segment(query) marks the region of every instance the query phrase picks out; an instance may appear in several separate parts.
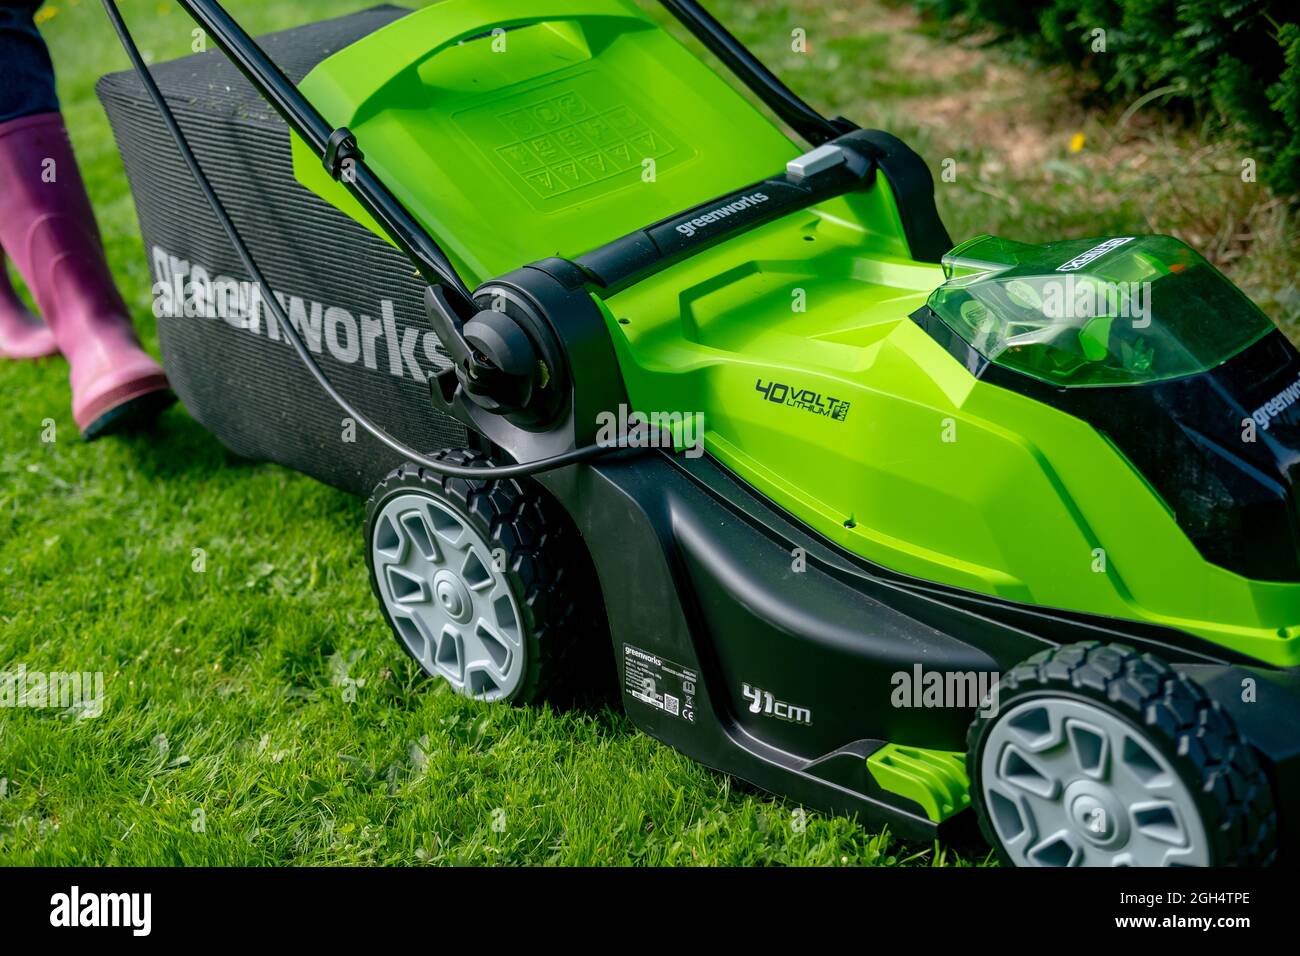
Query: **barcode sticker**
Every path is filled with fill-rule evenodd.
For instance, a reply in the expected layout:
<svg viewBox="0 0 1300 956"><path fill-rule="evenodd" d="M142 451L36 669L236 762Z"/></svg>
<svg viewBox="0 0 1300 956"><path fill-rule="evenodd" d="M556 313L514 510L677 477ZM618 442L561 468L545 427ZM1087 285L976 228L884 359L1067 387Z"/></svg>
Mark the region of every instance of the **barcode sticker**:
<svg viewBox="0 0 1300 956"><path fill-rule="evenodd" d="M624 688L627 698L648 706L668 716L691 723L695 722L696 698L699 675L695 671L640 648L624 644Z"/></svg>

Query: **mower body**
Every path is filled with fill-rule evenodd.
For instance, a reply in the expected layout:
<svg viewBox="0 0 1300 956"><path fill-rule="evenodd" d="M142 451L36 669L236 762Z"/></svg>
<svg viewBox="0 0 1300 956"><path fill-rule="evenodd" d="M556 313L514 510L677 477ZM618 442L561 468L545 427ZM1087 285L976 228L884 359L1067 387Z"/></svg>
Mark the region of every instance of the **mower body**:
<svg viewBox="0 0 1300 956"><path fill-rule="evenodd" d="M390 343L401 352L420 320L354 322L355 341L324 303L316 350L321 362L399 434L414 413L522 461L597 440L603 414L624 409L665 426L673 447L542 474L538 479L570 515L593 559L626 709L641 729L709 765L810 805L865 816L921 840L970 825L962 751L984 684L1040 649L1093 638L1153 651L1212 687L1270 768L1279 803L1297 800L1300 742L1280 729L1300 719L1300 583L1292 470L1300 450L1300 406L1284 398L1300 377L1300 357L1276 330L1227 293L1210 305L1250 330L1164 372L1163 360L1123 353L1106 328L1080 323L1065 346L1015 326L1016 296L1067 274L1103 281L1121 259L1159 290L1150 321L1171 324L1170 351L1182 355L1175 315L1202 305L1218 274L1190 252L1129 237L1088 259L1106 238L1032 250L969 244L950 257L923 162L889 135L856 131L845 142L876 159L853 191L783 208L784 195L801 187L805 152L638 8L621 0L581 0L560 20L527 3L448 0L364 33L306 71L298 87L332 125L353 131L371 166L476 289L476 301L549 315L565 344L571 395L559 429L457 414L437 392L445 355L432 343L424 375L384 376ZM303 142L293 139L294 195L350 219L328 271L348 276L385 254L378 227ZM351 471L306 451L286 463L355 490L395 462L382 452ZM285 349L246 323L212 322L208 330L260 355ZM931 675L970 687L969 707L929 706L922 689ZM161 336L169 370L195 361L189 332ZM323 414L299 445L330 448L337 424ZM214 422L217 394L181 394L202 421ZM248 454L247 424L216 422L223 440ZM1209 431L1182 415L1217 403ZM1233 690L1245 681L1268 689L1255 704ZM1255 421L1258 442L1229 441ZM393 272L391 298L409 292Z"/></svg>

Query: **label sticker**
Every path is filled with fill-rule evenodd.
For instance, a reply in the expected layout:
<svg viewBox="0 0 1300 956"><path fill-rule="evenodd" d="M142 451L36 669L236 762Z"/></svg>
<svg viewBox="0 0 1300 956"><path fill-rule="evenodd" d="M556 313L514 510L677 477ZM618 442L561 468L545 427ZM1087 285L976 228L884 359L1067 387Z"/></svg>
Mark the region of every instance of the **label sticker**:
<svg viewBox="0 0 1300 956"><path fill-rule="evenodd" d="M1115 237L1095 246L1058 267L1056 272L1071 272L1082 268L1116 248L1133 241L1133 237Z"/></svg>
<svg viewBox="0 0 1300 956"><path fill-rule="evenodd" d="M624 672L625 690L630 696L671 716L693 723L695 718L695 695L698 684L698 675L693 670L631 645L624 644Z"/></svg>

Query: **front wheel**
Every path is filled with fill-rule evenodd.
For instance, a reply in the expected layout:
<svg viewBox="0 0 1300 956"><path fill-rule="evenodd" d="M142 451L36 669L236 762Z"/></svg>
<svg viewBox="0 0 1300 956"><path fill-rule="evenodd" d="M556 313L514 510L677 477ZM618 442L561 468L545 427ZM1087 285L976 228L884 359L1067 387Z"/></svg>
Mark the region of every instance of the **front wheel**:
<svg viewBox="0 0 1300 956"><path fill-rule="evenodd" d="M1228 714L1197 684L1155 657L1123 646L1084 642L1043 651L1007 673L1000 683L996 712L976 718L969 731L968 766L980 827L1005 864L1020 866L1206 866L1261 865L1272 861L1276 842L1276 819L1269 780Z"/></svg>

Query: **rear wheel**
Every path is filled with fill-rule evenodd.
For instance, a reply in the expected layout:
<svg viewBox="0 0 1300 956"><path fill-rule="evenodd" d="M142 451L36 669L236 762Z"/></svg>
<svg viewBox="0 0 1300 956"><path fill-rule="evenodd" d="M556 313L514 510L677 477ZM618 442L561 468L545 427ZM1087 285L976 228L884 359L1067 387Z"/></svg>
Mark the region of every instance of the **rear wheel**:
<svg viewBox="0 0 1300 956"><path fill-rule="evenodd" d="M372 585L397 640L427 674L447 680L460 694L482 700L527 703L572 689L568 681L583 654L597 652L590 615L579 614L580 585L595 586L587 557L566 517L537 486L526 480L469 479L448 477L415 465L404 465L388 475L377 487L367 505L367 555ZM487 461L480 453L458 449L440 453L438 457L459 465Z"/></svg>
<svg viewBox="0 0 1300 956"><path fill-rule="evenodd" d="M981 829L1005 863L1020 866L1198 866L1257 865L1272 861L1276 839L1276 822L1270 785L1254 754L1224 710L1200 686L1156 658L1123 646L1086 642L1042 651L1005 675L1000 684L997 712L974 720L969 733L968 767Z"/></svg>

